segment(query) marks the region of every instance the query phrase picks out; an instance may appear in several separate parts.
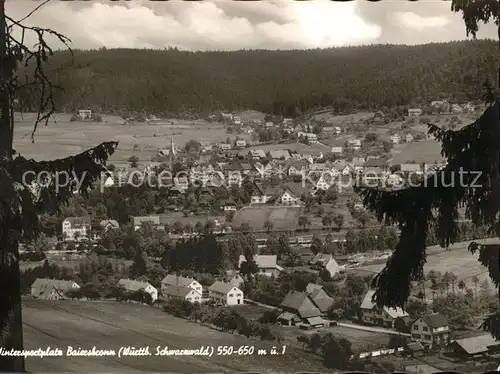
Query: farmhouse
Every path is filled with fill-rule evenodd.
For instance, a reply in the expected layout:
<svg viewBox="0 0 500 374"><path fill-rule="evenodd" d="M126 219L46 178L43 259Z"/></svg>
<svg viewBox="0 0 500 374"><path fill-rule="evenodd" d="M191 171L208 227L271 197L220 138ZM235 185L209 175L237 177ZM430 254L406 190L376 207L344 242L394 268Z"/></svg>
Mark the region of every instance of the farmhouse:
<svg viewBox="0 0 500 374"><path fill-rule="evenodd" d="M62 223L62 235L65 240L76 240L88 239L91 229L91 221L90 217L67 217Z"/></svg>
<svg viewBox="0 0 500 374"><path fill-rule="evenodd" d="M133 222L134 228L135 230L139 230L145 222L157 227L160 225L160 217L158 216L140 216L138 217L133 217Z"/></svg>
<svg viewBox="0 0 500 374"><path fill-rule="evenodd" d="M439 313L432 313L420 317L411 324L411 338L431 348L434 346L444 346L448 343L450 331L448 322L444 316Z"/></svg>
<svg viewBox="0 0 500 374"><path fill-rule="evenodd" d="M189 287L183 286L179 286L169 285L161 292L166 300L170 300L175 299L180 300L187 301L191 303L200 302L202 301L202 295L195 290Z"/></svg>
<svg viewBox="0 0 500 374"><path fill-rule="evenodd" d="M244 303L244 299L243 292L232 284L219 281L217 281L208 288L209 294L209 298L217 304L222 305L230 306L235 305L241 305Z"/></svg>
<svg viewBox="0 0 500 374"><path fill-rule="evenodd" d="M282 311L290 313L295 317L292 319L288 318L284 318L283 314L278 317L278 321L282 324L286 324L287 319L290 324L297 319L309 324L316 324L317 318L321 316L321 312L314 303L307 292L302 292L291 290L285 297L280 306L284 310Z"/></svg>
<svg viewBox="0 0 500 374"><path fill-rule="evenodd" d="M498 351L500 347L500 342L495 340L490 334L485 334L478 336L456 340L452 341L448 347L449 350L453 352L459 356L470 358L488 353L494 351Z"/></svg>
<svg viewBox="0 0 500 374"><path fill-rule="evenodd" d="M255 255L253 259L257 266L259 270L259 274L262 275L269 276L269 277L273 276L277 277L283 270L282 266L277 265L277 255ZM239 260L239 268L242 263L246 261L245 255L240 255Z"/></svg>
<svg viewBox="0 0 500 374"><path fill-rule="evenodd" d="M31 295L36 298L44 299L49 300L58 300L66 298L66 294L68 291L75 290L79 289L80 287L76 282L72 281L62 280L43 278L37 278L34 282L31 287Z"/></svg>
<svg viewBox="0 0 500 374"><path fill-rule="evenodd" d="M227 143L220 143L217 145L220 150L223 151L231 150L232 147L231 144Z"/></svg>
<svg viewBox="0 0 500 374"><path fill-rule="evenodd" d="M361 311L361 319L363 323L370 324L392 328L394 327L394 323L397 318L409 315L400 308L391 308L385 307L380 310L372 300L375 291L370 289L365 296L360 307Z"/></svg>
<svg viewBox="0 0 500 374"><path fill-rule="evenodd" d="M132 292L143 291L151 296L152 303L158 299L158 292L156 288L152 286L149 282L145 282L128 279L119 279L118 285L122 287L127 291Z"/></svg>
<svg viewBox="0 0 500 374"><path fill-rule="evenodd" d="M179 286L191 288L201 295L203 295L203 288L201 284L194 279L175 275L176 274L168 274L161 282L161 290L163 294L168 286Z"/></svg>
<svg viewBox="0 0 500 374"><path fill-rule="evenodd" d="M318 309L321 311L322 315L326 315L329 309L332 305L334 301L333 299L322 286L314 283L309 283L307 286L306 291L310 298Z"/></svg>
<svg viewBox="0 0 500 374"><path fill-rule="evenodd" d="M408 144L409 143L414 141L414 138L412 134L408 133L407 135L406 133L405 140Z"/></svg>
<svg viewBox="0 0 500 374"><path fill-rule="evenodd" d="M312 265L315 267L321 268L327 271L330 275L332 277L336 276L340 271L341 268L331 254L317 253L316 255L310 263Z"/></svg>
<svg viewBox="0 0 500 374"><path fill-rule="evenodd" d="M100 221L100 226L104 228L105 230L118 229L119 227L119 225L117 221L115 220L104 220Z"/></svg>

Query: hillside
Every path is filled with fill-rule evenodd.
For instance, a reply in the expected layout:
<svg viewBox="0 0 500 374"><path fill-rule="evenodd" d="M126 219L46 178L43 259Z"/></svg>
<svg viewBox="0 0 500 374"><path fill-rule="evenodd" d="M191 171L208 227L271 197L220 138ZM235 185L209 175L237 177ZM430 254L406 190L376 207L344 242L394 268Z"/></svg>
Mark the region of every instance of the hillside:
<svg viewBox="0 0 500 374"><path fill-rule="evenodd" d="M74 63L69 52L56 52L46 70L49 76L67 92L58 94L56 102L59 108L69 110L86 107L105 112L120 110L148 111L163 114L186 111L207 113L218 108L232 111L250 109L293 115L315 107L332 105L339 112L354 109L369 109L409 105L450 95L459 101L480 99L485 79L494 77L497 52L495 42L481 40L411 46L386 45L298 51L183 52L175 50L139 50L123 49L83 51L74 51ZM37 101L24 97L22 101L26 110L33 109Z"/></svg>

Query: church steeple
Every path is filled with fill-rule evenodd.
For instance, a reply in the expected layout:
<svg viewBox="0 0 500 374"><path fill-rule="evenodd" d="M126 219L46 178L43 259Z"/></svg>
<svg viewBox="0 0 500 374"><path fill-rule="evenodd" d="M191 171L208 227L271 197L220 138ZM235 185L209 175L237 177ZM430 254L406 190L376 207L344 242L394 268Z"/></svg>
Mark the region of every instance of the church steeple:
<svg viewBox="0 0 500 374"><path fill-rule="evenodd" d="M171 139L171 143L169 153L169 164L170 170L173 170L173 163L175 155L175 152L174 139L172 135Z"/></svg>

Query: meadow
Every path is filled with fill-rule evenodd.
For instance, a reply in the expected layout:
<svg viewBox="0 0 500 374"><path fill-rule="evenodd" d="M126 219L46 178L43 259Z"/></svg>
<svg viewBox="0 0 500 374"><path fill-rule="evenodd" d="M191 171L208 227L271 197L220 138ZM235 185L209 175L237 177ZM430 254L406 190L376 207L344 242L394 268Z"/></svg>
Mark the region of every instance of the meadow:
<svg viewBox="0 0 500 374"><path fill-rule="evenodd" d="M480 280L489 279L488 275L488 271L483 265L478 262L478 253L473 255L468 250L468 245L472 242L468 241L456 243L446 250L438 246L432 246L427 248L427 261L424 267L424 272L427 273L431 270L437 271L442 273L451 272L457 276L458 281L463 280L468 287L473 287L472 278L476 275ZM368 273L376 274L384 268L385 263L356 268L355 272ZM498 238L492 238L490 239L480 239L476 242L487 244L488 243L498 243Z"/></svg>
<svg viewBox="0 0 500 374"><path fill-rule="evenodd" d="M192 121L174 120L163 122L140 123L122 124L125 122L120 117L104 115L102 123L86 122L70 122L71 114L56 114L49 122L47 126L40 126L36 131L34 144L31 139L35 115L31 113L16 114L16 124L14 138L15 149L24 156L38 160L55 159L69 156L83 151L104 141L119 141L118 150L110 158L110 162L120 166L127 164L127 159L132 155L136 155L142 163L147 163L157 154L159 149L169 148L172 136L177 147L181 147L190 140L213 143L224 141L228 138L234 140L237 135L226 133L223 125L219 123L210 123L202 120ZM245 139L249 136L245 134L238 134L239 138Z"/></svg>
<svg viewBox="0 0 500 374"><path fill-rule="evenodd" d="M294 207L281 207L261 205L259 206L255 206L245 207L236 212L232 222L234 227L238 227L245 223L249 224L255 231L265 230L263 227L265 221L272 222L274 230L296 230L298 227L298 218L302 208Z"/></svg>
<svg viewBox="0 0 500 374"><path fill-rule="evenodd" d="M255 346L255 352L261 348L269 348L277 344L261 342L222 332L168 315L157 308L129 303L65 301L23 300L24 349L37 349L49 346L53 348L57 347L65 351L68 346L90 349L96 345L96 349L117 350L122 346L150 347L151 356L135 357L63 357L27 358L27 371L48 372L124 372L128 373L153 372L199 373L206 372L277 372L322 371L323 367L320 358L305 353L299 348L287 347L284 355L256 357L256 353L251 356L220 356L214 355L210 358L202 356L154 356L157 346L166 347L170 349L196 349L202 346L232 346L236 348L242 346Z"/></svg>

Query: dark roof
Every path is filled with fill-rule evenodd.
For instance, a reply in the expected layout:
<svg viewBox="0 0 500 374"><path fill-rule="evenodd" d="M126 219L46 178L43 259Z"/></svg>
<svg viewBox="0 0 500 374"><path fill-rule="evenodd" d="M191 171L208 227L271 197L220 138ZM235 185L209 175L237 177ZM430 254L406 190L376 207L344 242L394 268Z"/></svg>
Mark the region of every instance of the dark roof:
<svg viewBox="0 0 500 374"><path fill-rule="evenodd" d="M430 327L432 328L436 328L448 326L448 322L446 318L442 315L439 313L431 313L433 314L429 314L422 316L421 315L422 320Z"/></svg>

